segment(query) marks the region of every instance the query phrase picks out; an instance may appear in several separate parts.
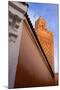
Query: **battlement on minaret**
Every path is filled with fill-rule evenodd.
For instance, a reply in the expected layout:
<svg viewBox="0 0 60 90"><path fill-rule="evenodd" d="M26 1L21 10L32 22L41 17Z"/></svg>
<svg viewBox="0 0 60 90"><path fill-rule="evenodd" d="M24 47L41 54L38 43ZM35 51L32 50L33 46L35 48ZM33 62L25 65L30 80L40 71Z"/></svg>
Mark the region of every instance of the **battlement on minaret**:
<svg viewBox="0 0 60 90"><path fill-rule="evenodd" d="M42 33L44 36L48 36L46 38L48 37L49 38L52 36L54 36L54 33L50 31L48 31L47 24L46 20L40 16L35 23L35 28L37 31L37 35L40 36L41 36Z"/></svg>
<svg viewBox="0 0 60 90"><path fill-rule="evenodd" d="M40 29L42 30L46 28L46 20L45 20L40 16L35 23L35 27L37 30Z"/></svg>

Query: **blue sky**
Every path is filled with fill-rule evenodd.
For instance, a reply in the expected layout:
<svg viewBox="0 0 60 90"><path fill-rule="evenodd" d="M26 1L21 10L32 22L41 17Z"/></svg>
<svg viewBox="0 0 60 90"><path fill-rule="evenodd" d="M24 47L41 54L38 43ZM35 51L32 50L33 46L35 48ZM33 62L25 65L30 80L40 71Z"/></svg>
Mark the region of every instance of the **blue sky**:
<svg viewBox="0 0 60 90"><path fill-rule="evenodd" d="M47 26L48 30L54 32L54 61L55 71L57 74L58 70L58 5L57 4L53 4L39 3L29 3L28 14L34 27L36 26L34 26L35 24L36 19L37 20L39 16L42 16L47 22Z"/></svg>

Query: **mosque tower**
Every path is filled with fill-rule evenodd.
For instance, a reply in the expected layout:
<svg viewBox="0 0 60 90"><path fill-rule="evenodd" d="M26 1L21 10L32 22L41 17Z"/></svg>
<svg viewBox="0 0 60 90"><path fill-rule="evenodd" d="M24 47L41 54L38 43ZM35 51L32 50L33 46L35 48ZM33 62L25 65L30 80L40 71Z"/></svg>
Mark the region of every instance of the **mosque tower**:
<svg viewBox="0 0 60 90"><path fill-rule="evenodd" d="M46 20L44 19L40 16L35 23L35 28L37 31L37 35L43 49L49 62L52 69L54 72L54 33L49 31L48 30L46 26Z"/></svg>

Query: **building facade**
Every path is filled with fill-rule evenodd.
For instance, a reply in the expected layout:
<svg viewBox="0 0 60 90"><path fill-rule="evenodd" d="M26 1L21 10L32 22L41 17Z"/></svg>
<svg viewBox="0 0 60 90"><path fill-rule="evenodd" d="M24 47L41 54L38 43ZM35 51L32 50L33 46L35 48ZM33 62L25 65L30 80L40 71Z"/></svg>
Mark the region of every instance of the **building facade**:
<svg viewBox="0 0 60 90"><path fill-rule="evenodd" d="M9 55L8 53L9 57L8 65L9 69L9 74L8 72L9 76L8 74L9 83L8 87L10 88L14 88L15 77L16 73L16 68L17 66L19 53L20 43L22 31L22 24L24 17L24 15L27 11L28 6L27 3L22 2L10 1L8 3L8 17L9 15L8 20L8 48L9 50L8 51Z"/></svg>

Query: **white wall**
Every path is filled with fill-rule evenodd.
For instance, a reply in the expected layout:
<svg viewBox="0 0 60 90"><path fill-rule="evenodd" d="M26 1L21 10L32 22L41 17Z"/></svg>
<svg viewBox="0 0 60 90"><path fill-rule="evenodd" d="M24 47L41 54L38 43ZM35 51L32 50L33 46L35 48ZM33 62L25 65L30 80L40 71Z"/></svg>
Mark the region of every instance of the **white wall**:
<svg viewBox="0 0 60 90"><path fill-rule="evenodd" d="M22 22L24 21L21 21L19 30L18 31L18 36L15 42L15 43L12 41L10 41L8 46L9 48L9 67L8 65L9 69L9 88L13 88L14 86L14 82L15 78L16 68L18 61L19 50L21 37L22 29ZM10 25L9 28L10 30Z"/></svg>

